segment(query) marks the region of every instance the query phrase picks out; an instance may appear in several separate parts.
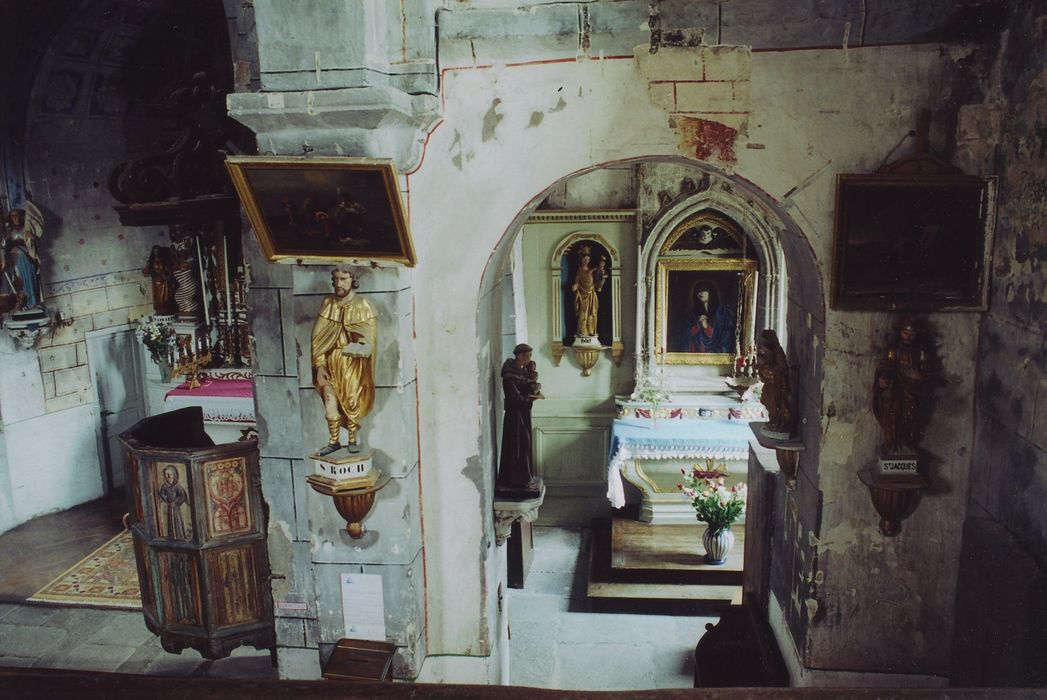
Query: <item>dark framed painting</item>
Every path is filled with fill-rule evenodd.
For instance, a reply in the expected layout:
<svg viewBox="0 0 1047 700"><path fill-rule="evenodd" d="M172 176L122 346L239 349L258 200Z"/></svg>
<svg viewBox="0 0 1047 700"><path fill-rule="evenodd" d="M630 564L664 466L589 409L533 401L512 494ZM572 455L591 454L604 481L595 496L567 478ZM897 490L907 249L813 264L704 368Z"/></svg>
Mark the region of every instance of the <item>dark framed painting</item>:
<svg viewBox="0 0 1047 700"><path fill-rule="evenodd" d="M269 262L316 263L346 262L353 263L378 262L414 266L416 257L400 196L395 170L392 161L354 158L230 157L226 158L226 164L241 201Z"/></svg>
<svg viewBox="0 0 1047 700"><path fill-rule="evenodd" d="M656 284L656 333L660 361L666 364L720 365L731 364L742 350L752 345L755 322L754 297L756 286L756 261L743 259L663 259L658 262Z"/></svg>
<svg viewBox="0 0 1047 700"><path fill-rule="evenodd" d="M933 176L903 175L839 175L837 180L832 297L832 307L845 310L928 311L955 308L986 308L990 259L995 219L996 179L961 175Z"/></svg>

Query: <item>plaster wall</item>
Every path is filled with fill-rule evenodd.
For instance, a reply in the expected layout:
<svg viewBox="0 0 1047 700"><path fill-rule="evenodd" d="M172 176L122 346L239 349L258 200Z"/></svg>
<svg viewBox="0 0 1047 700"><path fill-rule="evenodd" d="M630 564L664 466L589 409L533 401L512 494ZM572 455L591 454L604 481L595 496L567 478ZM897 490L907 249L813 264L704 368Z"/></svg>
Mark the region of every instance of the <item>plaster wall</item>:
<svg viewBox="0 0 1047 700"><path fill-rule="evenodd" d="M962 376L961 360L974 350L962 336L972 320L962 315L934 318L941 342L959 350L945 361L952 380L928 448L943 458L937 472L950 490L926 499L912 530L925 536L886 541L876 533L876 516L855 473L875 447L875 427L867 407L868 383L890 321L886 315L825 312L825 290L830 268L833 173L872 171L914 123L917 109L935 101L953 50L939 47L900 47L843 51L803 51L751 54L751 115L736 145L737 163L712 162L754 185L755 196L777 204L807 236L788 231L783 246L799 247L816 259L819 279L791 279L790 329L799 340L788 349L805 359L800 382L802 431L813 452L803 460L801 485L787 497L778 595L807 664L857 670L890 667L917 673L939 673L949 652L923 645L915 655L907 652L916 625L929 640L948 629L958 546L959 505L964 499L964 427L969 425L969 381ZM631 59L451 70L444 75L444 120L429 138L422 166L408 177L412 224L419 250L418 287L441 289L441 295L416 298L423 486L427 502L440 501L440 510L427 509L430 652L482 654L485 625L474 602L483 596L483 575L462 575L480 547L480 572L486 567L483 497L492 475L481 475L486 488L480 489L468 468L482 450L475 369L480 343L474 303L488 273L487 256L557 179L597 164L642 156L679 154L681 142L665 112L648 98L648 79ZM913 592L866 610L847 601L879 600L885 586ZM882 646L860 629L884 628L907 646ZM432 214L441 211L470 211L468 230L456 219ZM824 353L824 382L811 387L804 380L816 377ZM458 416L453 433L442 428L447 414ZM941 625L928 620L923 609L946 620ZM831 536L821 535L823 517ZM536 126L531 115L545 114ZM427 399L441 393L438 405ZM832 404L833 418L822 412Z"/></svg>
<svg viewBox="0 0 1047 700"><path fill-rule="evenodd" d="M633 365L631 358L633 344L630 334L635 324L635 284L636 266L635 217L627 214L616 221L599 221L590 223L550 221L525 225L522 235L529 342L535 349L533 354L545 398L532 407L532 424L535 437L535 467L547 484L547 498L561 496L602 496L606 491L606 456L610 447L610 424L615 415L614 396L632 391ZM562 339L551 327L552 305L564 303L552 292L550 263L559 244L568 236L585 232L600 237L616 251L617 259L609 261L620 275L621 293L620 303L621 332L627 348L619 366L615 366L609 351L603 351L590 376L583 376L572 352L566 350L558 365L554 365L551 342ZM583 516L578 524L588 525L590 519ZM560 283L569 286L573 280L565 279ZM611 302L609 293L603 303Z"/></svg>

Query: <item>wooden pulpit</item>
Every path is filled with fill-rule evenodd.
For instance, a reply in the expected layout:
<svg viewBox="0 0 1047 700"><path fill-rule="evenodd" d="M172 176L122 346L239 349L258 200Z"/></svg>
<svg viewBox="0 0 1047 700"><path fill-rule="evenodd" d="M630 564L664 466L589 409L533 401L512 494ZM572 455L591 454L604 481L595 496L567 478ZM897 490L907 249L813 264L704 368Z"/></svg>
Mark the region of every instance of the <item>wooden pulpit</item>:
<svg viewBox="0 0 1047 700"><path fill-rule="evenodd" d="M261 493L257 442L253 440L217 445L204 433L202 409L191 407L146 418L119 436L128 451L128 494L130 519L146 626L159 636L164 649L175 654L190 646L211 660L226 657L235 647L246 644L259 649L276 649L266 536L266 518Z"/></svg>

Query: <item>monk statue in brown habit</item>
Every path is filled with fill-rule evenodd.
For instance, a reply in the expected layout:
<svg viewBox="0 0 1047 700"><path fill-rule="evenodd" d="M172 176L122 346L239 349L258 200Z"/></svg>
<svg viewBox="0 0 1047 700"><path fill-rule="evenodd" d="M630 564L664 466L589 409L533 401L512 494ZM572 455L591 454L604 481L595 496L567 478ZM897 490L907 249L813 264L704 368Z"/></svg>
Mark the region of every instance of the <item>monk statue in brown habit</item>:
<svg viewBox="0 0 1047 700"><path fill-rule="evenodd" d="M533 472L531 411L534 400L540 397L540 386L537 382L537 372L533 369L531 359L532 348L524 343L514 347L514 357L506 360L503 364L501 372L504 394L504 414L501 449L496 484L496 495L503 498L525 499L539 496L541 487Z"/></svg>

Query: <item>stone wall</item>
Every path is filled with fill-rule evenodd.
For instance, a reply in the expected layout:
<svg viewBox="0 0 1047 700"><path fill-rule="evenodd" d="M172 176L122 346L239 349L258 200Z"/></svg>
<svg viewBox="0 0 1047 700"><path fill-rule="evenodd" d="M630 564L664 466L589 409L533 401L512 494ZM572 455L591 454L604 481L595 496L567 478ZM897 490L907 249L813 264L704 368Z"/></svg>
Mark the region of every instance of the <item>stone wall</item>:
<svg viewBox="0 0 1047 700"><path fill-rule="evenodd" d="M1047 624L1042 613L1042 592L1047 583L1047 517L1043 507L1047 491L1047 265L1047 84L1047 2L1017 2L991 75L987 99L963 121L961 135L972 153L994 157L1001 183L989 311L981 318L977 373L977 406L968 509L957 616L964 623L957 628L954 674L962 684L1043 686L1047 681L1042 665L1030 660L1041 656L1047 642ZM1014 595L1001 596L991 593L1014 583ZM1005 636L1005 652L991 642Z"/></svg>
<svg viewBox="0 0 1047 700"><path fill-rule="evenodd" d="M279 660L283 677L318 677L322 653L346 634L342 614L340 573L373 573L383 575L387 637L401 647L394 666L397 677L416 677L424 655L424 587L417 443L415 365L411 340L413 320L411 273L403 270L360 271L360 292L379 312L375 404L361 431L361 440L374 453L374 465L394 478L381 490L365 523L368 533L358 541L350 539L331 498L314 492L304 480L314 467L307 455L328 442L322 404L312 385L310 333L323 296L330 294L330 268L271 265L264 258L249 228L243 242L252 274L250 318L257 359L255 381L263 491L269 510L269 548L273 569L280 577L273 582Z"/></svg>
<svg viewBox="0 0 1047 700"><path fill-rule="evenodd" d="M147 8L131 0L102 3L46 4L24 22L25 32L12 32L5 44L17 53L0 87L5 95L2 138L7 206L18 206L29 197L45 214L44 234L39 244L44 301L49 313L59 321L40 338L34 351L15 349L5 332L0 347L5 372L0 387L0 410L8 433L6 466L0 465L0 489L13 495L12 520L0 519L0 531L41 513L66 508L101 496L106 487L96 443L100 421L98 400L88 365L85 334L125 326L152 312L150 285L141 272L152 245L170 243L165 227L125 228L119 222L107 184L109 173L120 161L162 151L177 134L171 133L159 97L184 77L184 57L178 48L185 40L169 31L184 3L163 1ZM195 22L210 28L200 34L220 37L190 57L193 68L207 70L220 81L223 67L228 72L227 27L220 1L196 3ZM41 465L37 446L39 435L62 434L69 449ZM20 9L8 16L18 26ZM45 488L48 482L67 485L60 488Z"/></svg>

